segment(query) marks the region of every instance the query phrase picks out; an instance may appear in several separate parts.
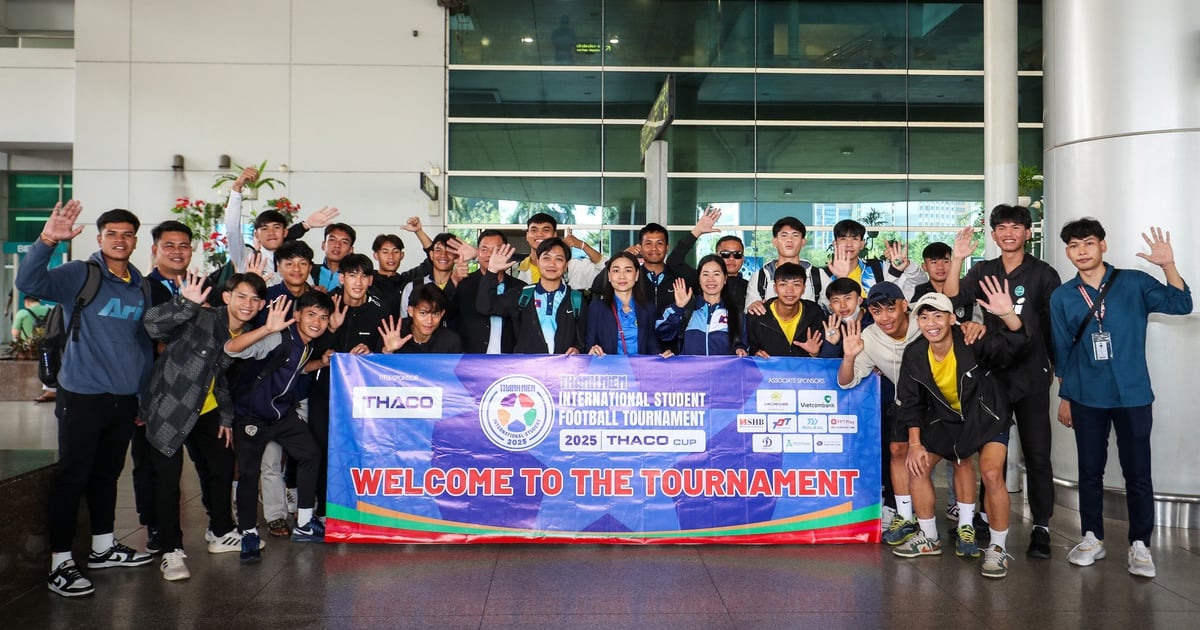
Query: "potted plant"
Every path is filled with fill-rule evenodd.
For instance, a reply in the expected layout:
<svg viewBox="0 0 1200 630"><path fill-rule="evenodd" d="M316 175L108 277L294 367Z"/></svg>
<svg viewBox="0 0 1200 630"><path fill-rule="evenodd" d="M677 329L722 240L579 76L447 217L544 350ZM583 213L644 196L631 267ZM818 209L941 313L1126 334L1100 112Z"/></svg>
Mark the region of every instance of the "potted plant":
<svg viewBox="0 0 1200 630"><path fill-rule="evenodd" d="M272 190L278 185L286 187L286 183L281 180L264 176L268 161L263 161L257 168L257 176L255 180L246 183L242 193L244 200L257 200L259 195L259 189L264 186ZM217 175L211 188L218 189L227 183L232 184L244 170L244 166L234 163L232 172Z"/></svg>

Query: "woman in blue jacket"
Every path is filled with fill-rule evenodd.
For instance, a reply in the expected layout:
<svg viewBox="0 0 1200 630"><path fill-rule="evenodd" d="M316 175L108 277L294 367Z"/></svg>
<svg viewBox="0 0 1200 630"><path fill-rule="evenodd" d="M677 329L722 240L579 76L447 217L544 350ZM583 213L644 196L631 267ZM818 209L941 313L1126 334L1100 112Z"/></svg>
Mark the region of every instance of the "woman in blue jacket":
<svg viewBox="0 0 1200 630"><path fill-rule="evenodd" d="M584 345L589 348L589 354L596 356L608 354L632 355L641 354L658 354L664 357L672 356L671 350L663 351L654 329L657 314L653 302L646 299L641 285L638 281L639 267L636 257L629 252L620 252L611 258L607 266L607 282L602 294L589 305Z"/></svg>
<svg viewBox="0 0 1200 630"><path fill-rule="evenodd" d="M698 282L701 294L693 300L693 292L684 279L677 279L674 286L675 304L668 306L657 322L656 329L659 339L664 342L679 341L680 355L728 355L747 356L746 330L740 309L726 307L733 304L726 281L727 277L723 260L718 255L707 255L700 260L698 267Z"/></svg>

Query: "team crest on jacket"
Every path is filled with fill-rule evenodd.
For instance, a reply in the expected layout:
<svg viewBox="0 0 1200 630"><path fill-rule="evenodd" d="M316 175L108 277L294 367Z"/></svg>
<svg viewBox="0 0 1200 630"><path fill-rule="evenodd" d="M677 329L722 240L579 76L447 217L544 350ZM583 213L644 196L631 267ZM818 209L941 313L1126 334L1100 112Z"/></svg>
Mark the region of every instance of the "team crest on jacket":
<svg viewBox="0 0 1200 630"><path fill-rule="evenodd" d="M256 435L258 428L256 425L246 425L244 428L245 433L250 437L254 437Z"/></svg>

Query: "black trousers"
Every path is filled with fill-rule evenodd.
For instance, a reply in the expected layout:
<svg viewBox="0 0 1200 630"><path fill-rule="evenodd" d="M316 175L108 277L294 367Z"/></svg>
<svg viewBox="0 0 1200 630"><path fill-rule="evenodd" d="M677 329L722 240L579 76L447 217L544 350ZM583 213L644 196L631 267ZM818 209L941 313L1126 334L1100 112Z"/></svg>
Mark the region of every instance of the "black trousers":
<svg viewBox="0 0 1200 630"><path fill-rule="evenodd" d="M1052 434L1051 430L1049 388L1053 376L1048 371L1043 378L1030 378L1034 390L1012 404L1027 476L1026 496L1029 503L1033 525L1048 526L1053 513L1055 494L1051 457ZM979 491L979 504L984 506L985 490L981 481Z"/></svg>
<svg viewBox="0 0 1200 630"><path fill-rule="evenodd" d="M157 529L158 525L155 516L155 468L150 455L154 450L147 441L145 424L134 426L130 449L130 454L133 466L131 472L135 504L141 525Z"/></svg>
<svg viewBox="0 0 1200 630"><path fill-rule="evenodd" d="M186 440L194 457L203 462L206 473L201 482L210 501L208 506L209 528L214 534L221 536L234 528L230 498L234 464L234 453L218 435L220 424L219 412L215 410L201 416ZM155 492L155 512L163 548L167 550L182 549L182 533L180 525L180 505L181 501L180 480L184 461L183 448L168 456L151 447L150 458L153 463L156 481Z"/></svg>
<svg viewBox="0 0 1200 630"><path fill-rule="evenodd" d="M319 452L319 458L316 495L315 515L320 516L325 516L326 507L329 425L329 408L328 389L324 388L322 393L318 387L314 387L310 393L308 409L308 427L313 436Z"/></svg>
<svg viewBox="0 0 1200 630"><path fill-rule="evenodd" d="M257 527L260 466L266 443L273 441L280 445L286 453L297 461L298 508L312 508L315 500L319 452L307 425L293 409L284 418L273 424L267 424L261 420L250 418L235 418L234 425L235 450L238 467L237 509L238 525L242 531Z"/></svg>
<svg viewBox="0 0 1200 630"><path fill-rule="evenodd" d="M95 394L77 394L60 387L57 392L55 413L59 422L58 438L59 456L57 476L54 481L49 502L49 533L52 552L67 552L71 550L80 499L86 495L89 510L91 533L95 535L113 533L118 479L122 472L137 413L137 397L133 395Z"/></svg>

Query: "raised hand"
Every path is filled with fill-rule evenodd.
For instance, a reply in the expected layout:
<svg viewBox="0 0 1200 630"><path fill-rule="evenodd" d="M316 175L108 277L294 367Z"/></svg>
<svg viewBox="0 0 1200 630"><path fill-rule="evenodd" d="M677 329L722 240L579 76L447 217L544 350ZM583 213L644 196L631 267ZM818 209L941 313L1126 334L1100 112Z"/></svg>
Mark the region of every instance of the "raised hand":
<svg viewBox="0 0 1200 630"><path fill-rule="evenodd" d="M1009 291L1009 282L1006 278L1002 284L995 276L984 276L980 283L980 290L987 299L977 299L977 303L991 314L1003 317L1014 311L1013 303Z"/></svg>
<svg viewBox="0 0 1200 630"><path fill-rule="evenodd" d="M701 214L692 232L694 236L698 237L703 234L717 232L718 230L714 227L716 222L720 217L722 212L719 208L712 206L708 206Z"/></svg>
<svg viewBox="0 0 1200 630"><path fill-rule="evenodd" d="M806 351L811 355L816 355L820 350L822 343L822 333L809 329L807 332L807 337L805 341L795 340L791 343L796 346Z"/></svg>
<svg viewBox="0 0 1200 630"><path fill-rule="evenodd" d="M1174 264L1174 254L1169 231L1165 232L1161 227L1150 226L1148 234L1142 232L1142 237L1150 248L1149 254L1138 251L1136 255L1159 267L1164 267Z"/></svg>
<svg viewBox="0 0 1200 630"><path fill-rule="evenodd" d="M889 242L885 250L885 256L894 268L899 271L905 270L910 263L908 256L908 247L906 243L902 243L898 241Z"/></svg>
<svg viewBox="0 0 1200 630"><path fill-rule="evenodd" d="M865 346L861 336L861 323L858 319L853 321L846 322L843 343L843 353L845 357L850 358L855 357L863 351Z"/></svg>
<svg viewBox="0 0 1200 630"><path fill-rule="evenodd" d="M582 240L575 236L571 228L566 228L564 235L563 240L569 247L577 249L582 249L584 244Z"/></svg>
<svg viewBox="0 0 1200 630"><path fill-rule="evenodd" d="M332 299L334 304L334 308L329 317L329 330L334 331L340 329L344 322L350 305L343 303L342 294L333 294Z"/></svg>
<svg viewBox="0 0 1200 630"><path fill-rule="evenodd" d="M624 251L633 255L636 257L640 257L641 252L641 248L640 244L634 244L627 247Z"/></svg>
<svg viewBox="0 0 1200 630"><path fill-rule="evenodd" d="M835 249L833 257L828 266L830 273L836 278L841 278L848 277L853 269L857 266L858 262L857 256L853 254Z"/></svg>
<svg viewBox="0 0 1200 630"><path fill-rule="evenodd" d="M284 296L280 296L269 304L266 320L264 327L271 332L278 332L283 330L293 324L295 320L291 316L293 309L292 303Z"/></svg>
<svg viewBox="0 0 1200 630"><path fill-rule="evenodd" d="M964 260L970 257L975 251L979 243L975 238L973 226L966 226L959 231L956 235L953 247L953 256L955 259Z"/></svg>
<svg viewBox="0 0 1200 630"><path fill-rule="evenodd" d="M335 207L326 206L308 216L304 222L311 228L319 228L330 224L341 212Z"/></svg>
<svg viewBox="0 0 1200 630"><path fill-rule="evenodd" d="M43 240L56 241L69 241L82 232L84 228L81 224L76 226L75 222L83 210L82 204L77 200L70 200L65 205L60 202L56 204L42 231L41 236Z"/></svg>
<svg viewBox="0 0 1200 630"><path fill-rule="evenodd" d="M266 262L266 258L260 253L256 251L248 253L244 261L242 272L247 274L258 275L266 279L269 274L264 273Z"/></svg>
<svg viewBox="0 0 1200 630"><path fill-rule="evenodd" d="M385 353L394 353L400 350L406 343L412 339L412 334L405 336L401 336L401 323L396 321L394 316L390 315L387 319L382 321L380 326L377 328L382 340Z"/></svg>
<svg viewBox="0 0 1200 630"><path fill-rule="evenodd" d="M254 167L250 166L244 168L234 181L232 185L232 189L240 193L246 184L256 181L258 177L258 170Z"/></svg>
<svg viewBox="0 0 1200 630"><path fill-rule="evenodd" d="M824 324L825 338L831 343L836 343L840 337L840 329L841 319L836 315L830 315Z"/></svg>
<svg viewBox="0 0 1200 630"><path fill-rule="evenodd" d="M211 287L204 288L204 277L189 270L186 275L176 278L180 286L179 295L196 304L203 305L205 300L211 291Z"/></svg>
<svg viewBox="0 0 1200 630"><path fill-rule="evenodd" d="M450 240L446 243L446 247L461 261L468 261L477 258L478 252L476 248L470 244L456 237Z"/></svg>
<svg viewBox="0 0 1200 630"><path fill-rule="evenodd" d="M416 216L412 216L407 219L405 223L400 226L402 230L414 233L420 232L423 228L420 218Z"/></svg>
<svg viewBox="0 0 1200 630"><path fill-rule="evenodd" d="M488 273L499 273L513 267L517 261L509 261L516 249L510 244L505 243L501 245L494 251L489 259L488 268Z"/></svg>
<svg viewBox="0 0 1200 630"><path fill-rule="evenodd" d="M688 304L692 302L693 294L686 280L682 278L676 278L674 282L674 294L675 306L681 309L686 308ZM688 323L684 321L684 326Z"/></svg>
<svg viewBox="0 0 1200 630"><path fill-rule="evenodd" d="M468 264L465 260L460 260L454 263L450 280L455 287L470 274Z"/></svg>

